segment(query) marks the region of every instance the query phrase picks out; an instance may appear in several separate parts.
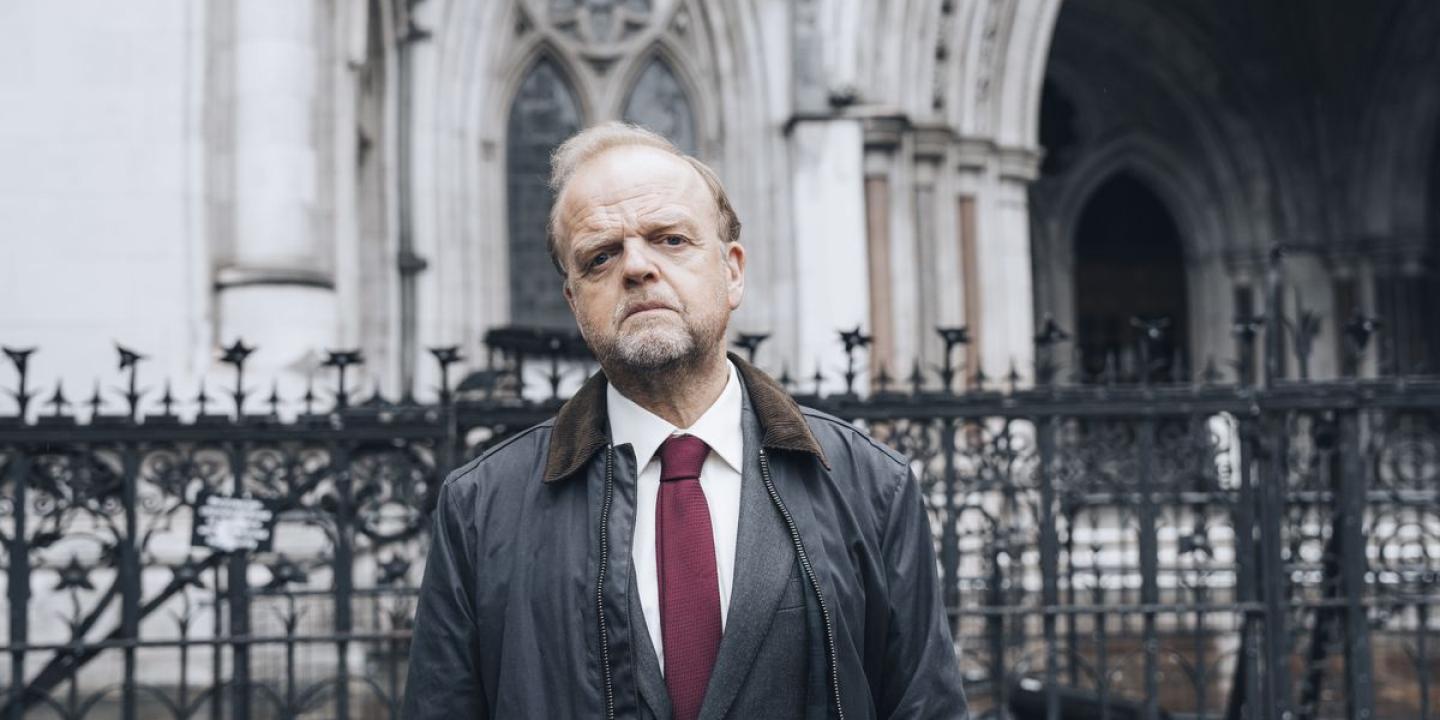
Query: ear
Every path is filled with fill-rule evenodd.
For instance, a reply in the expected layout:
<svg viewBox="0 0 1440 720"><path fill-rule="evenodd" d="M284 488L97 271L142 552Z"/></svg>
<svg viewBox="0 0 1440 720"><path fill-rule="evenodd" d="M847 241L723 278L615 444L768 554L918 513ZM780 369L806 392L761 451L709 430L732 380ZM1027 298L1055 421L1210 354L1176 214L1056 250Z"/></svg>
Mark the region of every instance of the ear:
<svg viewBox="0 0 1440 720"><path fill-rule="evenodd" d="M562 293L573 315L575 312L575 304L574 297L569 278L568 273L562 283Z"/></svg>
<svg viewBox="0 0 1440 720"><path fill-rule="evenodd" d="M745 283L744 274L746 257L743 245L739 241L725 243L724 248L725 255L724 259L727 276L727 294L730 308L733 310L739 307L743 298Z"/></svg>

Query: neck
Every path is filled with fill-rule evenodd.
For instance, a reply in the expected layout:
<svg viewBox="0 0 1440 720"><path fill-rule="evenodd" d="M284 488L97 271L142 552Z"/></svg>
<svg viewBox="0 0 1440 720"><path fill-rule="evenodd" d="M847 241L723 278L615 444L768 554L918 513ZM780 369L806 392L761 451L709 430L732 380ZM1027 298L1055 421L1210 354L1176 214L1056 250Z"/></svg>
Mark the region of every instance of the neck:
<svg viewBox="0 0 1440 720"><path fill-rule="evenodd" d="M721 351L704 355L693 362L660 369L634 370L622 367L604 367L606 379L627 398L678 428L689 428L712 406L726 386L729 371L725 354Z"/></svg>

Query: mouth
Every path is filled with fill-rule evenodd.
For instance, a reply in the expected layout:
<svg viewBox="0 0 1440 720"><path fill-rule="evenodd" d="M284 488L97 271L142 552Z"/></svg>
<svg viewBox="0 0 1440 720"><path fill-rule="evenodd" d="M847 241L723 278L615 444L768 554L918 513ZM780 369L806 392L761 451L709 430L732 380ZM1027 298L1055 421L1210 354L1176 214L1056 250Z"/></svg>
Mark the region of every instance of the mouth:
<svg viewBox="0 0 1440 720"><path fill-rule="evenodd" d="M666 304L656 302L652 303L645 303L639 304L628 309L623 318L628 319L631 317L665 311L675 312L675 310Z"/></svg>

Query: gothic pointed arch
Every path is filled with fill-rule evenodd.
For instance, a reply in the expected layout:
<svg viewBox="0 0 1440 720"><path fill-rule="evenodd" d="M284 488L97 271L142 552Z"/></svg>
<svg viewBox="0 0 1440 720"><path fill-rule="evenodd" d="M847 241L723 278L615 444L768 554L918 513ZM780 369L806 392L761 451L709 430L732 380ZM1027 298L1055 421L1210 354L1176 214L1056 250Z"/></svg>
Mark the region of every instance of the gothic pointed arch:
<svg viewBox="0 0 1440 720"><path fill-rule="evenodd" d="M541 52L530 65L511 101L506 134L506 178L511 319L518 326L564 329L573 328L574 321L563 298L561 278L555 270L547 249L546 227L554 196L548 185L550 155L559 144L584 126L581 102L563 69L552 55Z"/></svg>
<svg viewBox="0 0 1440 720"><path fill-rule="evenodd" d="M1106 178L1087 199L1074 230L1076 333L1083 378L1133 381L1164 379L1188 366L1187 337L1188 317L1185 262L1181 230L1170 208L1139 174L1122 169Z"/></svg>
<svg viewBox="0 0 1440 720"><path fill-rule="evenodd" d="M624 120L647 128L664 136L687 154L698 155L699 145L695 109L688 92L672 65L660 51L649 53L626 93L621 115Z"/></svg>

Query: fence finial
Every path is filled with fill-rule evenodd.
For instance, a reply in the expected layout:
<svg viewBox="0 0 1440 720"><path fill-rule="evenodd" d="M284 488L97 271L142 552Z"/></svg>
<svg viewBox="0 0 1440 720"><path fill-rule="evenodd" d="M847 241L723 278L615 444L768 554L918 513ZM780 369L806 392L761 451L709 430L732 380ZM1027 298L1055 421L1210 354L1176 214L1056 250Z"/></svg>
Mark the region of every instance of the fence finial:
<svg viewBox="0 0 1440 720"><path fill-rule="evenodd" d="M138 419L138 406L143 393L137 386L138 378L138 364L145 356L116 343L115 346L119 356L118 369L123 370L129 370L128 376L127 387L123 392L128 404L128 416L133 421Z"/></svg>
<svg viewBox="0 0 1440 720"><path fill-rule="evenodd" d="M26 416L29 402L33 396L28 390L28 357L35 352L36 348L27 348L21 349L4 347L3 350L17 370L18 376L17 389L11 393L19 405L17 416L20 418L19 422L23 423Z"/></svg>
<svg viewBox="0 0 1440 720"><path fill-rule="evenodd" d="M321 365L325 367L334 367L337 371L337 389L335 397L336 404L335 409L343 409L349 407L349 392L347 388L347 372L349 367L363 362L362 352L353 348L352 350L326 350L327 358Z"/></svg>
<svg viewBox="0 0 1440 720"><path fill-rule="evenodd" d="M732 343L734 346L744 350L747 355L747 361L754 365L759 346L769 337L769 333L740 333Z"/></svg>
<svg viewBox="0 0 1440 720"><path fill-rule="evenodd" d="M868 347L873 337L864 334L858 324L853 331L840 331L841 340L844 345L847 358L847 368L845 374L846 394L854 394L854 382L858 374L856 370L854 351L860 348Z"/></svg>
<svg viewBox="0 0 1440 720"><path fill-rule="evenodd" d="M956 368L953 356L953 349L958 345L968 345L970 338L968 326L959 326L957 327L937 327L936 331L940 336L945 346L941 369L941 377L944 390L948 393L953 392L953 380L956 374Z"/></svg>
<svg viewBox="0 0 1440 720"><path fill-rule="evenodd" d="M243 419L244 415L243 406L248 392L244 387L244 366L247 359L257 348L245 345L243 338L237 338L230 346L223 348L221 362L232 365L236 372L235 387L231 394L234 401L236 417L237 421Z"/></svg>
<svg viewBox="0 0 1440 720"><path fill-rule="evenodd" d="M438 389L438 394L442 404L449 404L452 398L450 383L450 366L461 361L463 357L459 351L458 346L452 345L450 346L433 347L428 350L436 361L440 372L440 385Z"/></svg>

